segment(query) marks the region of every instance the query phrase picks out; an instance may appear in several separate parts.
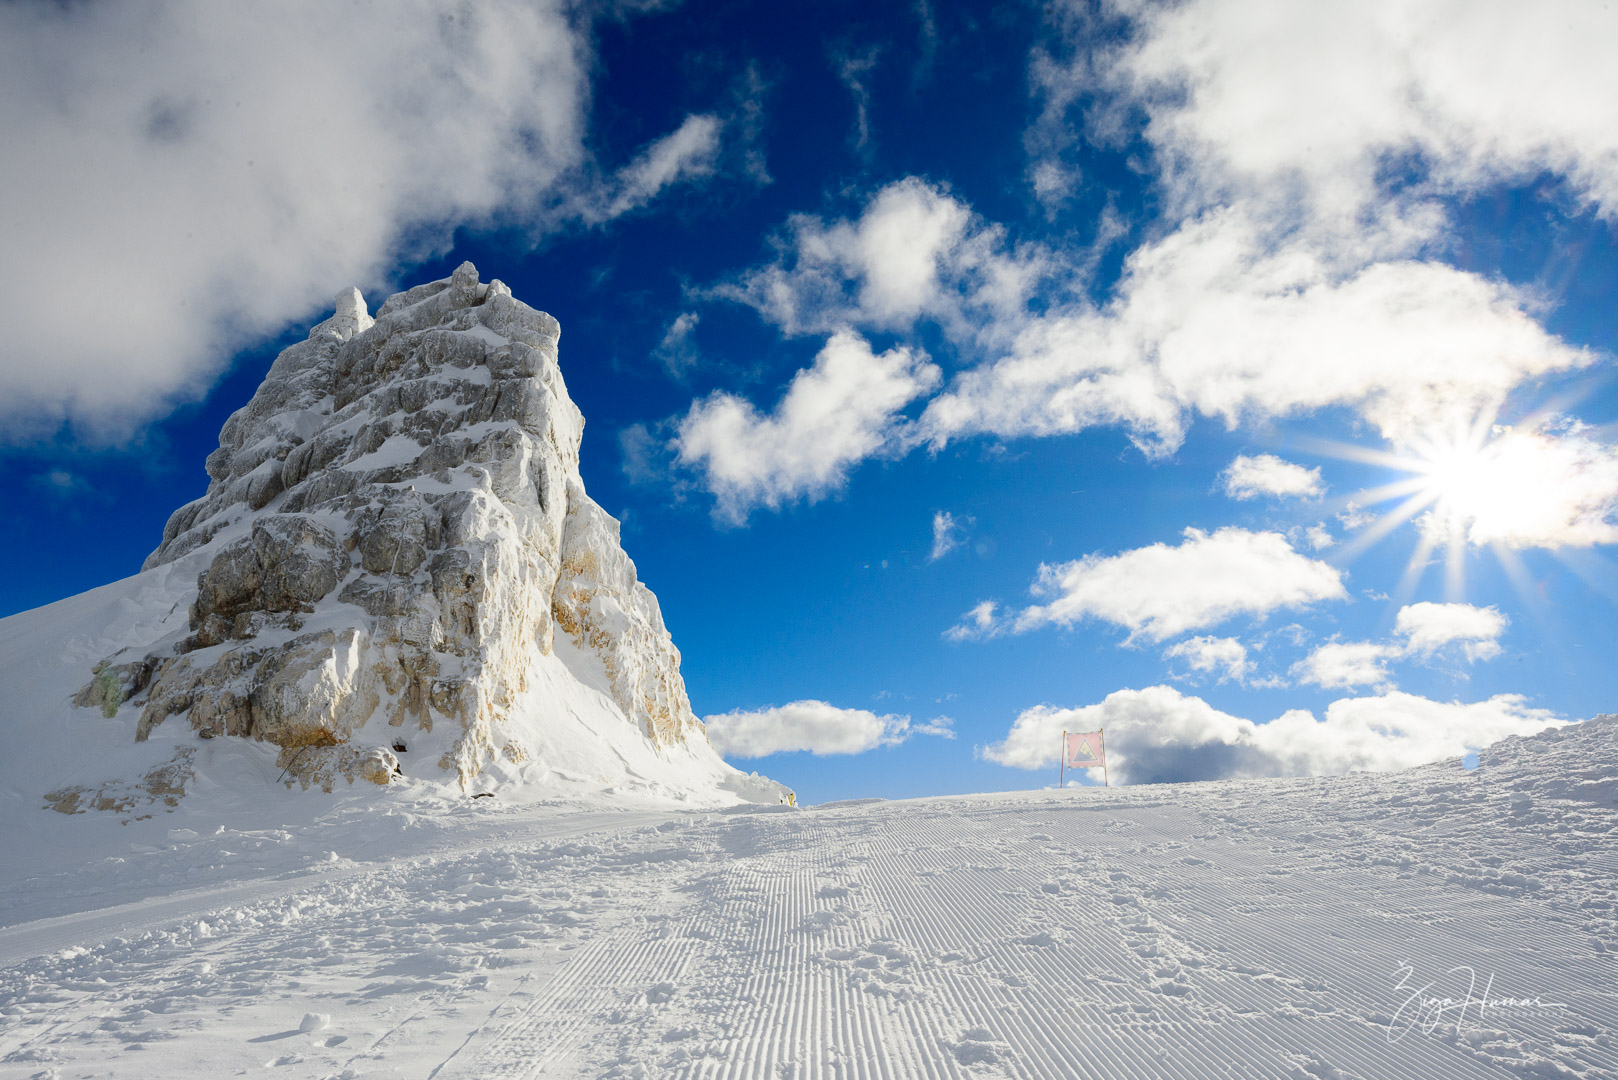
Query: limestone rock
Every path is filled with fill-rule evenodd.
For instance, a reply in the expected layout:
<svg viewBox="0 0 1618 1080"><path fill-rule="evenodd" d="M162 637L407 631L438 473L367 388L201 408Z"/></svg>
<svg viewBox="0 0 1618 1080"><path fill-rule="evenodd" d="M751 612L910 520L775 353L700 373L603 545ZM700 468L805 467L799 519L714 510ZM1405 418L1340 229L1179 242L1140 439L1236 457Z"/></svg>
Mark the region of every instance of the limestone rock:
<svg viewBox="0 0 1618 1080"><path fill-rule="evenodd" d="M244 737L274 743L285 782L330 789L337 781L379 783L440 770L466 788L489 771L509 777L525 769L605 785L628 757L646 758L677 788L686 781L774 802L791 794L761 778L742 778L714 755L687 698L675 650L655 599L620 545L617 523L587 496L578 468L583 417L568 395L558 363L559 326L551 316L524 305L498 280L483 284L469 262L448 278L394 295L371 317L357 289L338 295L335 314L278 356L252 400L228 419L206 464L208 491L173 514L146 567L196 566L189 631L98 667L76 701L114 716L138 705L137 740L180 715L201 738Z"/></svg>
<svg viewBox="0 0 1618 1080"><path fill-rule="evenodd" d="M76 814L94 810L122 814L126 821L151 814L156 807L172 808L178 805L194 775L194 748L185 747L178 750L172 759L131 782L113 780L98 785L65 787L48 792L45 797L47 807L64 814Z"/></svg>

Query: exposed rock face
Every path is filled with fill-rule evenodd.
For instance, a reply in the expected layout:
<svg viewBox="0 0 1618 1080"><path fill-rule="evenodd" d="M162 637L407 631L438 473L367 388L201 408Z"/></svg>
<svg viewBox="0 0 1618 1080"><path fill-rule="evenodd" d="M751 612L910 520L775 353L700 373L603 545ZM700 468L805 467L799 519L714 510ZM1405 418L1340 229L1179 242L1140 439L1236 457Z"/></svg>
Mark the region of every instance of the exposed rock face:
<svg viewBox="0 0 1618 1080"><path fill-rule="evenodd" d="M251 402L229 418L207 463L207 494L174 513L147 569L185 558L201 567L187 633L155 645L149 655L109 657L77 700L113 713L129 698L141 706L137 739L180 716L202 737L244 736L281 746L278 764L306 786L362 778L385 784L400 768L394 745L426 749L466 788L491 762L523 762L537 752L524 724L544 724L547 703L536 687L561 630L628 724L661 753L677 746L712 754L688 702L675 650L654 598L619 545L617 523L586 495L577 466L583 418L569 397L558 366L556 320L517 301L499 280L483 285L469 262L448 278L392 296L372 320L357 289L339 295L336 314L278 357Z"/></svg>

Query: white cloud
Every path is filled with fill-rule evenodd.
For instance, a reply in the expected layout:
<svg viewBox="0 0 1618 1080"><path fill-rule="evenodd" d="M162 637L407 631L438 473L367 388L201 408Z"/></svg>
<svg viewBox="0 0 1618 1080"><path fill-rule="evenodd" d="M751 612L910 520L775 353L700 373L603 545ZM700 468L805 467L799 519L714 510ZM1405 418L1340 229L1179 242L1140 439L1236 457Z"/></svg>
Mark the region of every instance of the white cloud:
<svg viewBox="0 0 1618 1080"><path fill-rule="evenodd" d="M720 754L728 758L755 758L777 753L806 751L818 756L862 753L880 747L898 745L917 733L953 739L952 720L942 716L917 725L908 716L892 714L879 715L866 710L840 708L819 700L805 700L760 710L740 710L703 718L709 740Z"/></svg>
<svg viewBox="0 0 1618 1080"><path fill-rule="evenodd" d="M1196 636L1169 647L1163 654L1166 659L1182 659L1191 671L1199 673L1219 673L1217 681L1244 680L1253 669L1253 665L1247 658L1247 649L1236 638L1221 638L1209 636Z"/></svg>
<svg viewBox="0 0 1618 1080"><path fill-rule="evenodd" d="M850 141L855 150L861 152L868 150L871 138L869 113L871 97L867 81L875 67L881 51L880 46L872 46L859 54L851 52L832 57L839 80L847 87L854 101L856 113L854 130Z"/></svg>
<svg viewBox="0 0 1618 1080"><path fill-rule="evenodd" d="M379 285L393 262L432 255L457 227L512 222L539 229L593 207L592 220L643 202L669 183L698 173L714 135L713 118L693 117L617 177L597 181L585 143L590 43L573 6L554 0L499 0L447 10L426 0L404 0L379 6L293 2L266 7L177 0L162 5L0 5L0 140L7 148L7 200L18 208L0 227L0 317L8 331L0 375L0 412L13 433L40 434L69 417L88 432L117 436L178 400L199 398L235 349L321 310L343 285Z"/></svg>
<svg viewBox="0 0 1618 1080"><path fill-rule="evenodd" d="M1045 255L1035 248L1009 249L1002 228L977 221L967 206L938 188L912 176L882 188L871 197L858 220L827 222L811 215L794 215L788 222L789 237L775 263L746 272L735 281L709 290L709 295L751 305L788 335L828 333L849 324L903 331L925 316L963 339L993 333L996 320L1017 314L1038 282L1051 268Z"/></svg>
<svg viewBox="0 0 1618 1080"><path fill-rule="evenodd" d="M963 369L902 433L903 445L939 448L962 437L1052 437L1098 426L1121 426L1148 456L1167 457L1198 415L1233 427L1339 408L1353 410L1400 448L1460 419L1492 414L1512 392L1537 379L1596 363L1597 353L1564 342L1540 324L1543 295L1432 259L1445 243L1449 196L1549 170L1567 177L1605 212L1618 213L1618 138L1599 107L1618 84L1603 62L1567 63L1593 50L1612 14L1547 19L1520 6L1435 3L1412 15L1398 0L1320 5L1199 0L1173 6L1117 0L1104 15L1131 32L1096 34L1093 12L1055 11L1052 24L1088 37L1036 56L1032 78L1047 106L1027 139L1038 197L1055 207L1070 189L1071 170L1059 159L1076 135L1058 130L1081 108L1088 136L1126 140L1141 109L1167 194L1163 230L1132 252L1105 302L1086 301L1083 253L1008 246L1002 231L938 188L912 177L877 191L856 221L794 216L777 260L709 293L752 304L788 334L821 333L843 324L905 333L929 319L962 349ZM1558 481L1532 493L1532 514L1477 513L1468 524L1473 542L1526 546L1609 543L1617 536L1618 474L1612 449L1588 441L1559 447ZM1497 54L1532 88L1520 94L1495 76ZM1523 35L1521 48L1483 48L1503 26Z"/></svg>
<svg viewBox="0 0 1618 1080"><path fill-rule="evenodd" d="M1589 364L1595 355L1560 342L1528 315L1529 299L1504 283L1442 265L1403 259L1345 266L1302 237L1278 240L1244 209L1211 211L1130 255L1113 299L1102 308L1063 308L1028 320L1003 355L965 372L928 405L915 434L935 447L976 432L1002 436L1057 435L1105 424L1123 425L1146 453L1162 456L1179 446L1192 412L1220 419L1233 429L1246 420L1286 417L1334 406L1354 407L1391 439L1404 440L1456 419L1492 409L1517 385L1537 376Z"/></svg>
<svg viewBox="0 0 1618 1080"><path fill-rule="evenodd" d="M1421 602L1401 607L1396 616L1394 634L1403 641L1375 642L1331 642L1320 646L1292 667L1292 674L1306 683L1329 688L1349 688L1358 686L1389 687L1393 681L1386 665L1395 660L1413 658L1429 661L1448 646L1455 644L1468 662L1492 659L1502 652L1498 640L1509 624L1509 619L1493 607L1484 608L1462 603Z"/></svg>
<svg viewBox="0 0 1618 1080"><path fill-rule="evenodd" d="M1237 455L1222 475L1224 492L1233 499L1247 500L1263 496L1308 498L1319 497L1324 491L1320 468L1309 468L1289 462L1269 453L1255 456Z"/></svg>
<svg viewBox="0 0 1618 1080"><path fill-rule="evenodd" d="M1476 447L1463 444L1428 451L1434 459L1423 463L1426 481L1439 502L1421 521L1434 542L1468 542L1475 545L1495 544L1514 549L1580 547L1618 542L1618 448L1592 439L1579 424L1563 422L1560 429L1521 430L1501 427L1494 438Z"/></svg>
<svg viewBox="0 0 1618 1080"><path fill-rule="evenodd" d="M1406 648L1410 654L1430 656L1451 643L1459 643L1467 659L1472 661L1491 659L1501 652L1498 640L1509 624L1509 619L1494 607L1479 607L1463 603L1420 602L1402 607L1396 615L1395 634L1406 638Z"/></svg>
<svg viewBox="0 0 1618 1080"><path fill-rule="evenodd" d="M1305 544L1313 551L1322 551L1335 545L1336 539L1322 521L1312 526L1293 526L1288 528L1287 535L1295 547Z"/></svg>
<svg viewBox="0 0 1618 1080"><path fill-rule="evenodd" d="M681 312L668 326L654 353L671 373L677 376L684 374L696 363L697 355L690 339L700 320L700 315L695 311Z"/></svg>
<svg viewBox="0 0 1618 1080"><path fill-rule="evenodd" d="M1404 654L1398 647L1376 642L1331 642L1319 646L1293 667L1293 675L1305 682L1326 688L1350 688L1358 686L1384 687L1391 684L1391 676L1386 666L1387 662Z"/></svg>
<svg viewBox="0 0 1618 1080"><path fill-rule="evenodd" d="M1069 625L1090 616L1127 628L1132 636L1158 641L1217 624L1238 615L1267 616L1271 611L1302 607L1320 601L1347 598L1337 569L1295 552L1282 534L1227 527L1210 534L1190 527L1184 531L1184 542L1175 547L1159 543L1108 557L1093 554L1069 563L1041 566L1034 593L1054 597L1047 604L1028 607L1014 617L1010 628L1019 632L1050 624Z"/></svg>
<svg viewBox="0 0 1618 1080"><path fill-rule="evenodd" d="M1606 215L1618 210L1618 136L1603 105L1618 96L1618 74L1606 60L1606 44L1618 38L1618 10L1577 1L1528 6L1508 0L1440 0L1414 5L1397 0L1346 0L1298 5L1282 0L1203 0L1170 6L1122 0L1110 6L1133 17L1138 31L1127 45L1104 56L1102 80L1150 115L1147 133L1185 184L1223 193L1269 191L1284 199L1304 190L1320 212L1349 217L1385 192L1387 165L1414 156L1423 187L1442 191L1469 190L1549 170L1561 174ZM1091 69L1079 67L1069 77L1094 86Z"/></svg>
<svg viewBox="0 0 1618 1080"><path fill-rule="evenodd" d="M608 220L645 205L666 188L683 180L711 175L720 144L721 121L713 115L691 115L675 131L655 141L616 174L608 192L592 194L580 207L580 215L584 220L598 222Z"/></svg>
<svg viewBox="0 0 1618 1080"><path fill-rule="evenodd" d="M1344 510L1337 515L1337 520L1342 527L1348 530L1357 530L1365 528L1379 520L1379 516L1369 511L1351 499L1345 506Z"/></svg>
<svg viewBox="0 0 1618 1080"><path fill-rule="evenodd" d="M63 498L70 496L80 496L93 490L89 482L73 473L63 469L53 469L47 472L34 474L29 477L30 484L50 497Z"/></svg>
<svg viewBox="0 0 1618 1080"><path fill-rule="evenodd" d="M620 431L618 436L622 471L627 480L633 485L640 486L663 481L667 473L666 446L645 424L632 424Z"/></svg>
<svg viewBox="0 0 1618 1080"><path fill-rule="evenodd" d="M1043 705L1024 711L1015 720L1004 741L982 749L987 760L1024 769L1056 768L1060 731L1105 729L1110 779L1118 783L1174 782L1249 777L1320 775L1405 768L1460 755L1513 735L1527 735L1567 723L1546 710L1530 708L1519 695L1499 695L1474 703L1445 703L1397 692L1335 701L1326 708L1324 721L1303 710L1293 710L1263 725L1216 710L1205 701L1165 686L1118 690L1098 704L1070 709Z"/></svg>
<svg viewBox="0 0 1618 1080"><path fill-rule="evenodd" d="M947 640L958 642L994 636L1005 627L998 616L999 604L992 600L979 603L961 617L961 622L945 631L943 635Z"/></svg>
<svg viewBox="0 0 1618 1080"><path fill-rule="evenodd" d="M1618 77L1596 55L1618 26L1617 14L1572 4L1567 19L1511 4L1433 3L1414 11L1398 0L1303 5L1209 0L1167 5L1116 0L1100 16L1123 23L1099 34L1096 12L1060 6L1051 21L1071 47L1036 51L1032 77L1047 106L1027 138L1038 196L1060 202L1068 169L1059 157L1076 135L1066 128L1079 111L1090 138L1130 137L1131 112L1144 108L1176 227L1132 252L1111 301L1096 308L1057 304L1043 317L1026 319L1010 348L964 374L928 406L917 434L936 446L973 433L1043 437L1110 423L1124 426L1145 452L1166 455L1179 445L1191 414L1220 418L1229 426L1345 405L1358 411L1394 442L1407 443L1442 421L1491 411L1511 390L1539 376L1592 363L1597 357L1560 341L1537 322L1538 296L1425 258L1444 239L1447 210L1434 194L1479 190L1507 178L1559 171L1610 214L1618 197L1618 136L1598 108L1618 87ZM1611 486L1592 481L1599 492L1565 492L1545 516L1590 526L1574 533L1604 534ZM1531 541L1503 523L1493 533L1509 544ZM1409 152L1421 162L1407 173L1393 167ZM1522 81L1502 81L1502 65Z"/></svg>
<svg viewBox="0 0 1618 1080"><path fill-rule="evenodd" d="M797 373L772 415L763 415L747 400L721 391L695 403L679 424L673 444L682 465L703 470L708 488L718 496L717 513L733 521L743 521L754 506L776 507L801 497L816 500L843 485L849 467L879 450L890 441L900 409L935 386L940 377L938 368L910 349L896 348L877 355L860 336L844 330L833 335L810 368Z"/></svg>
<svg viewBox="0 0 1618 1080"><path fill-rule="evenodd" d="M936 561L960 546L966 527L972 523L973 519L968 517L958 519L949 511L936 511L932 523L933 542L929 557L930 561Z"/></svg>

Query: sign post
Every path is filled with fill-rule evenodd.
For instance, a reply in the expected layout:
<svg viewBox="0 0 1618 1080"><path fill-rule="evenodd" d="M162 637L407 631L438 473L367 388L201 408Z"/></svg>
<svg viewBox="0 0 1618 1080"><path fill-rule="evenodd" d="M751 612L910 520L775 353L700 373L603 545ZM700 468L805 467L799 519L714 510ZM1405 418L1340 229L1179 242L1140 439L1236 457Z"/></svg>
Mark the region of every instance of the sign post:
<svg viewBox="0 0 1618 1080"><path fill-rule="evenodd" d="M1104 785L1110 786L1105 756L1104 728L1093 732L1062 732L1061 773L1061 786L1065 788L1065 771L1069 768L1101 767L1103 771Z"/></svg>

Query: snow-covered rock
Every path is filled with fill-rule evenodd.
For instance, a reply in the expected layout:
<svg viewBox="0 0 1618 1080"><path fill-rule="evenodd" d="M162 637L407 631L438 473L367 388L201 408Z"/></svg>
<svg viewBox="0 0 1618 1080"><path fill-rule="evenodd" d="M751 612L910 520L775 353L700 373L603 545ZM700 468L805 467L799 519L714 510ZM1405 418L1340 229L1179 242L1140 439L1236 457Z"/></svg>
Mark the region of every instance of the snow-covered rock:
<svg viewBox="0 0 1618 1080"><path fill-rule="evenodd" d="M188 731L161 786L168 801L191 772L196 740L240 737L274 745L281 779L330 789L341 780L449 779L467 791L534 783L546 790L629 788L714 800L789 801L787 789L722 763L690 708L674 647L656 602L620 545L617 522L587 496L578 468L583 416L569 397L558 363L559 325L465 263L451 277L394 295L371 317L357 289L338 295L335 314L278 357L250 402L228 419L207 462L207 493L174 513L141 575L151 612L77 676L73 707L127 723L137 744L180 725ZM130 777L50 791L50 804L68 811L104 804L127 809Z"/></svg>

